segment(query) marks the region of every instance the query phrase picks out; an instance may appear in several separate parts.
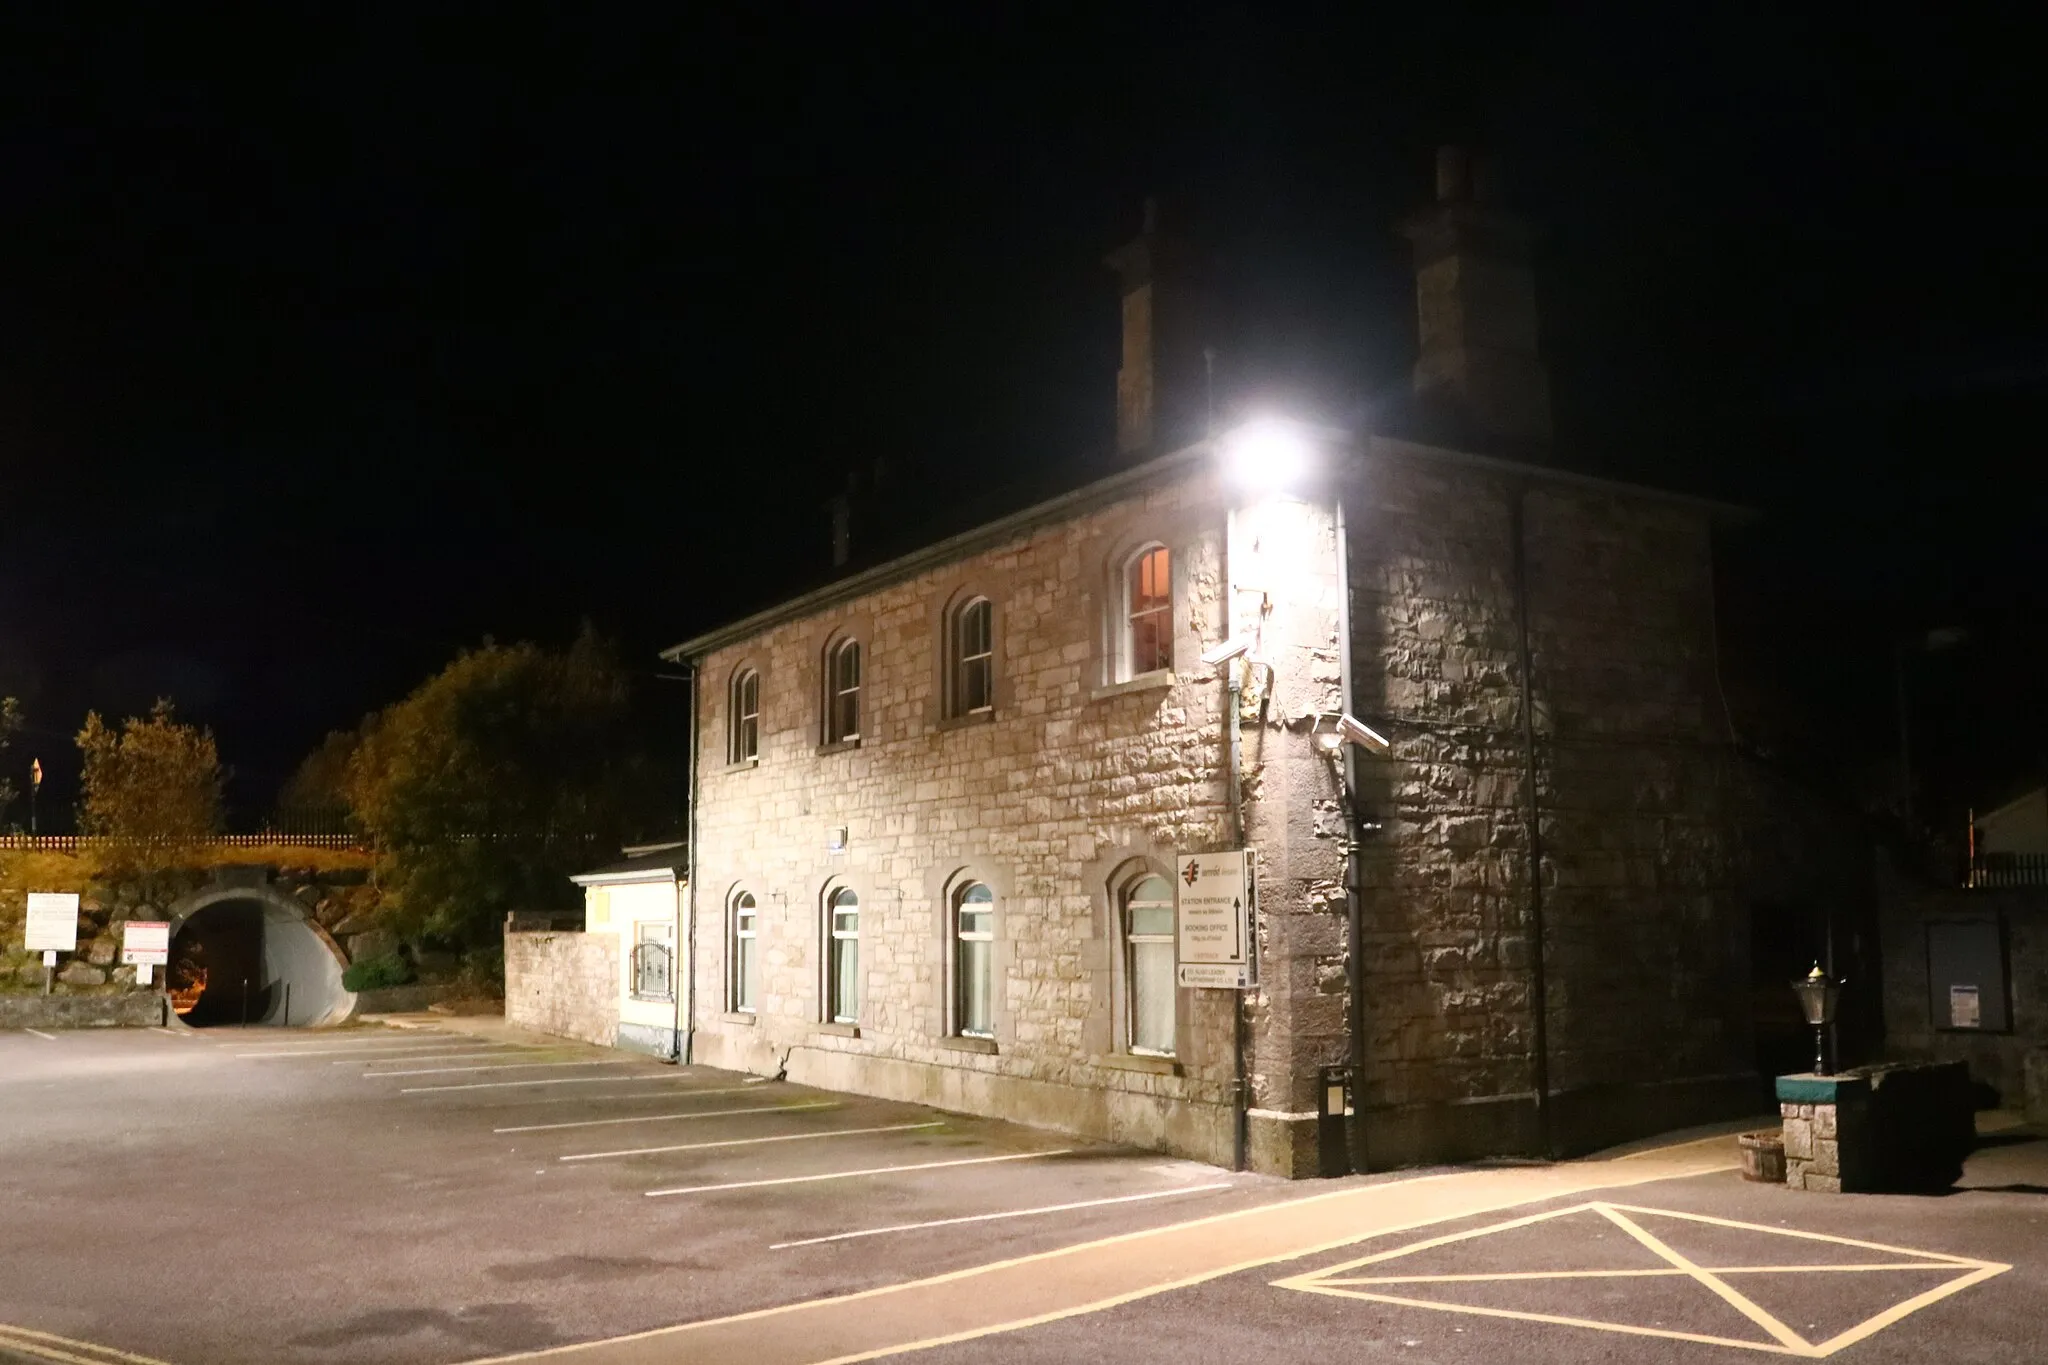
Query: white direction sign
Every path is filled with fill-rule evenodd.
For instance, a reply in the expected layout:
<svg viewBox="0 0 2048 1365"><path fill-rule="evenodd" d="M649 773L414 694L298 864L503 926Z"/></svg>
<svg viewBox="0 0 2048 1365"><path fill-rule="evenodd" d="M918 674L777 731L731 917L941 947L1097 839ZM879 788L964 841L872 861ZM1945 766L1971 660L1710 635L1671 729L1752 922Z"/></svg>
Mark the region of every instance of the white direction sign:
<svg viewBox="0 0 2048 1365"><path fill-rule="evenodd" d="M80 898L77 893L29 892L26 899L26 933L25 950L32 952L75 952L77 943L77 922Z"/></svg>
<svg viewBox="0 0 2048 1365"><path fill-rule="evenodd" d="M1237 851L1181 855L1177 860L1178 981L1181 986L1243 989L1251 985L1248 925L1252 886L1248 853Z"/></svg>
<svg viewBox="0 0 2048 1365"><path fill-rule="evenodd" d="M133 965L168 965L170 926L167 922L129 921L123 925L122 963Z"/></svg>

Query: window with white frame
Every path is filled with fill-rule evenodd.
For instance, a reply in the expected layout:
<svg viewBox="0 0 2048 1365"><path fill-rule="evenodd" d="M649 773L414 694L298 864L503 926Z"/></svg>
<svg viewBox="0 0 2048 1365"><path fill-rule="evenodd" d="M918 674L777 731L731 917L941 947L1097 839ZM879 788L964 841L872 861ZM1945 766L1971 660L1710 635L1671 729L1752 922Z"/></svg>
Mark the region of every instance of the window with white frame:
<svg viewBox="0 0 2048 1365"><path fill-rule="evenodd" d="M1117 681L1173 667L1173 611L1170 552L1165 545L1154 544L1141 549L1126 562L1121 578Z"/></svg>
<svg viewBox="0 0 2048 1365"><path fill-rule="evenodd" d="M631 969L632 993L636 999L667 1001L674 1000L673 925L665 921L641 921L636 924Z"/></svg>
<svg viewBox="0 0 2048 1365"><path fill-rule="evenodd" d="M730 686L728 762L735 764L757 761L759 753L759 714L760 678L757 669L742 668L733 675Z"/></svg>
<svg viewBox="0 0 2048 1365"><path fill-rule="evenodd" d="M973 597L956 608L949 623L947 645L950 715L964 716L991 711L993 706L994 656L992 603L986 597Z"/></svg>
<svg viewBox="0 0 2048 1365"><path fill-rule="evenodd" d="M829 648L826 659L825 742L829 744L859 740L861 724L862 649L858 640L840 640Z"/></svg>
<svg viewBox="0 0 2048 1365"><path fill-rule="evenodd" d="M847 887L831 891L828 902L827 1013L832 1023L857 1024L859 1005L859 936L860 912L857 894Z"/></svg>
<svg viewBox="0 0 2048 1365"><path fill-rule="evenodd" d="M954 957L954 1033L974 1037L993 1037L993 1001L994 895L984 883L970 883L957 894L953 919Z"/></svg>
<svg viewBox="0 0 2048 1365"><path fill-rule="evenodd" d="M1175 907L1173 889L1167 879L1152 873L1131 884L1124 894L1122 912L1125 961L1128 1042L1131 1052L1167 1056L1174 1055L1177 994L1176 977Z"/></svg>
<svg viewBox="0 0 2048 1365"><path fill-rule="evenodd" d="M756 899L750 892L741 890L732 897L729 918L729 977L728 990L731 1009L736 1012L754 1012L756 1008L759 968L758 945L758 911Z"/></svg>

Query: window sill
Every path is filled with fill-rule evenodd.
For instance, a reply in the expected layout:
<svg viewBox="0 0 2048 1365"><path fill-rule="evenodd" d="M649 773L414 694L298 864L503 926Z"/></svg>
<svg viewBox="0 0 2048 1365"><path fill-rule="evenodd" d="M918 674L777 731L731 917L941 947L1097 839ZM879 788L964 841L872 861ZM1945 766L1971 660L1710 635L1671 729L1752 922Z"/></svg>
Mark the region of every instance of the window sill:
<svg viewBox="0 0 2048 1365"><path fill-rule="evenodd" d="M750 1026L754 1026L757 1021L757 1014L752 1011L728 1011L721 1016L722 1022Z"/></svg>
<svg viewBox="0 0 2048 1365"><path fill-rule="evenodd" d="M941 1038L938 1043L942 1048L953 1051L991 1055L999 1053L996 1039L971 1036L954 1035Z"/></svg>
<svg viewBox="0 0 2048 1365"><path fill-rule="evenodd" d="M849 738L820 744L813 752L820 756L854 750L861 748L861 739L858 735Z"/></svg>
<svg viewBox="0 0 2048 1365"><path fill-rule="evenodd" d="M635 993L629 997L634 1003L663 1004L675 1004L675 999L673 995L647 995Z"/></svg>
<svg viewBox="0 0 2048 1365"><path fill-rule="evenodd" d="M861 1038L861 1028L856 1024L852 1024L829 1021L814 1024L814 1031L820 1035L856 1039Z"/></svg>
<svg viewBox="0 0 2048 1365"><path fill-rule="evenodd" d="M758 755L756 757L726 764L722 771L729 773L737 773L751 770L758 767L760 761Z"/></svg>
<svg viewBox="0 0 2048 1365"><path fill-rule="evenodd" d="M1096 688L1088 695L1091 702L1122 696L1169 689L1177 683L1177 676L1172 669L1162 669L1140 674L1130 679Z"/></svg>
<svg viewBox="0 0 2048 1365"><path fill-rule="evenodd" d="M996 719L993 707L961 715L945 716L937 720L935 728L941 731L953 730L991 723Z"/></svg>
<svg viewBox="0 0 2048 1365"><path fill-rule="evenodd" d="M1108 1069L1159 1075L1179 1076L1185 1073L1176 1057L1129 1053L1099 1055L1093 1059L1095 1065Z"/></svg>

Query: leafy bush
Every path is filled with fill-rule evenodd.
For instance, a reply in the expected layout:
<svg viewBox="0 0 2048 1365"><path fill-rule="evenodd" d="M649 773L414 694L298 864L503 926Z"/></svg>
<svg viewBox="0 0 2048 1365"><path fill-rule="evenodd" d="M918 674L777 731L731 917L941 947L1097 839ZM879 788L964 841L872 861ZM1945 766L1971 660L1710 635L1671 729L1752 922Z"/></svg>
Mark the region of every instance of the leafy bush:
<svg viewBox="0 0 2048 1365"><path fill-rule="evenodd" d="M459 983L470 993L484 998L502 999L504 992L504 955L502 945L474 949L464 957L458 978Z"/></svg>
<svg viewBox="0 0 2048 1365"><path fill-rule="evenodd" d="M414 978L410 962L400 953L394 952L353 962L345 969L342 979L344 988L352 992L378 989L409 984Z"/></svg>

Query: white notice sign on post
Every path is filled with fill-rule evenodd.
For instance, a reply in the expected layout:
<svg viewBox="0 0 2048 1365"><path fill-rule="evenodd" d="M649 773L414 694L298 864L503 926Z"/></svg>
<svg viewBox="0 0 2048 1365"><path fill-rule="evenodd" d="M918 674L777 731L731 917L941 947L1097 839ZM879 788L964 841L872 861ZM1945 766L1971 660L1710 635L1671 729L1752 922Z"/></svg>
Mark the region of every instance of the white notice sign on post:
<svg viewBox="0 0 2048 1365"><path fill-rule="evenodd" d="M166 922L129 921L123 925L122 963L141 966L168 964L170 925Z"/></svg>
<svg viewBox="0 0 2048 1365"><path fill-rule="evenodd" d="M1252 893L1249 854L1239 851L1182 855L1177 860L1178 981L1181 986L1245 990L1250 984L1248 916Z"/></svg>
<svg viewBox="0 0 2048 1365"><path fill-rule="evenodd" d="M24 946L28 952L76 952L77 921L80 898L77 893L29 892L26 898L26 940Z"/></svg>

